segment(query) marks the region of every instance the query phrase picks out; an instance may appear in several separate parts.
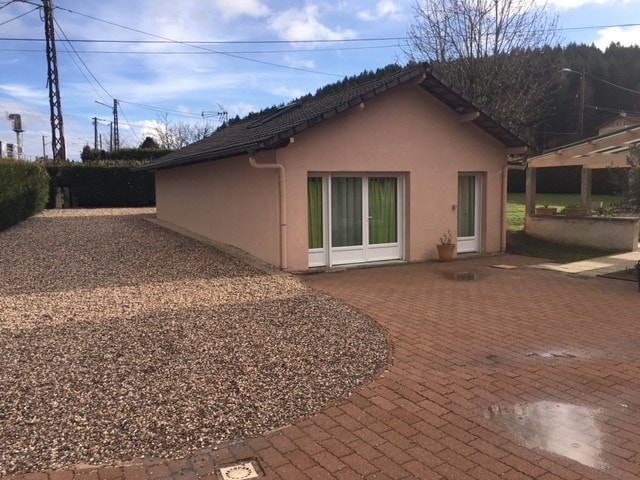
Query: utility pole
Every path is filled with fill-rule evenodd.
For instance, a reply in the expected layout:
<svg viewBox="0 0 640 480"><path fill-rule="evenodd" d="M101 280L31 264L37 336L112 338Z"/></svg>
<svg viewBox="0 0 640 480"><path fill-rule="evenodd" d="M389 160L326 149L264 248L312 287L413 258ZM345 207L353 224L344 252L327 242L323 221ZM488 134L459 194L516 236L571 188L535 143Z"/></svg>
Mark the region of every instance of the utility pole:
<svg viewBox="0 0 640 480"><path fill-rule="evenodd" d="M48 73L47 82L49 89L49 96L51 115L53 162L62 162L66 161L66 155L62 113L61 107L57 61L55 42L55 32L53 16L53 9L51 0L43 0L46 44L46 49Z"/></svg>
<svg viewBox="0 0 640 480"><path fill-rule="evenodd" d="M113 116L113 122L112 139L111 143L114 150L118 150L120 147L119 137L118 116L118 107L119 103L117 99L113 99L113 107L95 99L95 103L112 108Z"/></svg>
<svg viewBox="0 0 640 480"><path fill-rule="evenodd" d="M580 141L584 136L585 100L586 90L586 72L584 66L580 75L581 80L580 89L580 101L579 124L579 131Z"/></svg>
<svg viewBox="0 0 640 480"><path fill-rule="evenodd" d="M114 98L113 105L113 112L114 122L113 129L113 142L115 151L120 149L119 135L118 116L118 100Z"/></svg>
<svg viewBox="0 0 640 480"><path fill-rule="evenodd" d="M98 118L96 117L92 117L94 129L94 150L97 150L98 148Z"/></svg>

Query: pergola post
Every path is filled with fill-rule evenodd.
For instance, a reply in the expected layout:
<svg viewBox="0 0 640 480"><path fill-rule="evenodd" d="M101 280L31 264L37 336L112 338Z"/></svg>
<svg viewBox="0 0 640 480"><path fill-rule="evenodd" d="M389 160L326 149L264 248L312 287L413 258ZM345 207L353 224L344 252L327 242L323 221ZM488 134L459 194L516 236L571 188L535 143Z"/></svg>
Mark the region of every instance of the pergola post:
<svg viewBox="0 0 640 480"><path fill-rule="evenodd" d="M592 169L582 167L581 172L581 207L590 211L591 209L592 185Z"/></svg>
<svg viewBox="0 0 640 480"><path fill-rule="evenodd" d="M531 216L535 214L536 198L536 173L537 169L532 167L527 167L526 170L525 197L525 216Z"/></svg>

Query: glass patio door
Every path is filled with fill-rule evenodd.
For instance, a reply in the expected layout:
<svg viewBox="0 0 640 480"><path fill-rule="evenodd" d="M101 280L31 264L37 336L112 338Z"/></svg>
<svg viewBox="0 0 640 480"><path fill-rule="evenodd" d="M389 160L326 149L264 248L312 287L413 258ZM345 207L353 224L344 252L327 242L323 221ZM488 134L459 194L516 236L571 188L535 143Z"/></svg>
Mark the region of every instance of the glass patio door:
<svg viewBox="0 0 640 480"><path fill-rule="evenodd" d="M327 175L321 176L310 176L308 180L309 208L309 266L334 265L386 260L403 258L400 239L401 199L401 185L400 176L339 175Z"/></svg>
<svg viewBox="0 0 640 480"><path fill-rule="evenodd" d="M480 242L480 205L481 201L480 192L480 176L473 174L460 174L458 180L458 227L457 250L460 253L481 251Z"/></svg>

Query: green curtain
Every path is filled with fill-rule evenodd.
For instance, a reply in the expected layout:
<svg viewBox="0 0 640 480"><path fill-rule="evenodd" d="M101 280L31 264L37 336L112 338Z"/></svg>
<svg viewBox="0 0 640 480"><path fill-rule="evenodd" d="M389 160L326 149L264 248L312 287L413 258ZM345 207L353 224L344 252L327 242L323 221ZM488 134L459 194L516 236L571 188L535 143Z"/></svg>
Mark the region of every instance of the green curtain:
<svg viewBox="0 0 640 480"><path fill-rule="evenodd" d="M331 206L332 246L336 247L362 245L362 179L359 177L331 177Z"/></svg>
<svg viewBox="0 0 640 480"><path fill-rule="evenodd" d="M370 177L369 182L369 243L374 244L393 243L397 242L397 178L393 177Z"/></svg>
<svg viewBox="0 0 640 480"><path fill-rule="evenodd" d="M308 177L308 233L309 249L318 248L323 248L323 208L322 187L323 181L322 177Z"/></svg>
<svg viewBox="0 0 640 480"><path fill-rule="evenodd" d="M459 176L458 187L459 196L458 203L458 237L471 237L475 235L475 177L466 175Z"/></svg>

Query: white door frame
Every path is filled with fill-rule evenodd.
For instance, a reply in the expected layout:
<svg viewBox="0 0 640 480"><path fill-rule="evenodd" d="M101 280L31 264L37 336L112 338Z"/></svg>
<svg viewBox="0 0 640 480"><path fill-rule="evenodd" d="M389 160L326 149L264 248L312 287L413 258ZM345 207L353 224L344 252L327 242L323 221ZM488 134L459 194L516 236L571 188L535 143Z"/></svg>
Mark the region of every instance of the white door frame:
<svg viewBox="0 0 640 480"><path fill-rule="evenodd" d="M386 172L382 173L354 173L327 173L309 174L308 177L319 177L323 179L322 195L323 199L323 248L309 249L309 267L330 266L392 260L398 260L404 258L404 174ZM332 238L331 233L331 179L335 177L357 177L362 179L362 245L355 246L335 247L331 245ZM369 181L370 177L389 177L397 179L397 242L386 244L369 244L369 200L368 195Z"/></svg>
<svg viewBox="0 0 640 480"><path fill-rule="evenodd" d="M480 173L475 173L459 172L458 177L470 177L474 179L474 210L473 214L474 222L474 234L471 236L458 236L457 241L457 252L461 253L480 252L482 247L482 230L484 222L482 215L482 206L484 201L483 194L483 175ZM458 192L458 212L460 211L459 198L460 192Z"/></svg>

